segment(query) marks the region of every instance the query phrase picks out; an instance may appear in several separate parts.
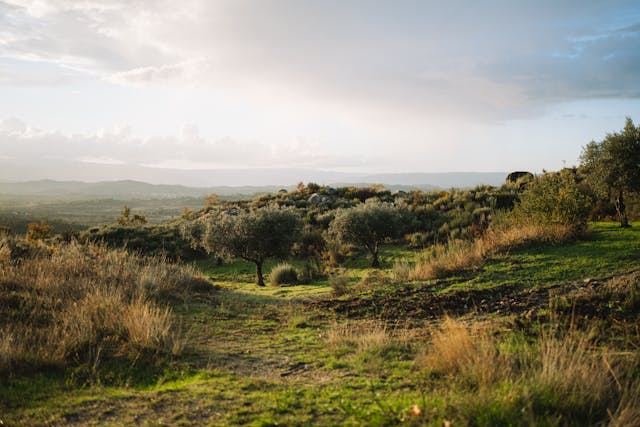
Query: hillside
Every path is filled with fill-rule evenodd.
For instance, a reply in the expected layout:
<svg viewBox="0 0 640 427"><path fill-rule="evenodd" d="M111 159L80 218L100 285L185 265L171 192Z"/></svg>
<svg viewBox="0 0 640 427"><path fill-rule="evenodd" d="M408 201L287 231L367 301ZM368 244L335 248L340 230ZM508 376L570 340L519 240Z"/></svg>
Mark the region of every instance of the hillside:
<svg viewBox="0 0 640 427"><path fill-rule="evenodd" d="M483 269L441 280L400 283L393 281L394 261L414 259L416 252L389 246L382 251L383 271L374 272L358 257L344 267L354 290L339 298L332 294L331 279L293 286L257 288L252 282L252 266L239 262L221 267L206 261L197 266L215 285L215 293L172 306L191 338L191 349L171 363L171 369L152 373L140 371L129 385L103 383L77 388L55 373L39 373L10 378L0 386L2 420L9 425L161 424L252 425L442 425L444 421L458 425L599 424L612 418L627 426L638 420L637 388L616 388L630 379L623 367L638 360L636 327L639 321L637 253L640 249L640 223L629 230L603 223L591 225L591 236L586 240L528 246L491 258ZM537 355L538 347L554 351L531 365L523 362ZM536 362L559 370L556 377L538 370ZM602 346L608 349L603 363L594 355ZM473 359L456 359L460 351L480 355ZM608 407L601 402L619 402L620 406ZM455 321L445 318L454 314L462 317ZM499 346L499 354L486 345ZM559 331L555 338L547 330Z"/></svg>

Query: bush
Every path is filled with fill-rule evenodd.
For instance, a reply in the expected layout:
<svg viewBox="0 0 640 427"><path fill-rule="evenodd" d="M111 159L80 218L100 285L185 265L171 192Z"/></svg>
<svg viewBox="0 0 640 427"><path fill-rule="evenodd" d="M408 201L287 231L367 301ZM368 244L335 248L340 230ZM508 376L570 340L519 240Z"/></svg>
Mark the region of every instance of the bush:
<svg viewBox="0 0 640 427"><path fill-rule="evenodd" d="M416 232L406 236L410 247L415 248L424 248L429 244L432 239L432 237L429 233L425 232Z"/></svg>
<svg viewBox="0 0 640 427"><path fill-rule="evenodd" d="M297 269L290 264L286 263L281 263L273 267L269 275L270 283L275 286L286 284L291 285L296 284L298 280L298 273Z"/></svg>
<svg viewBox="0 0 640 427"><path fill-rule="evenodd" d="M592 201L585 191L581 189L572 170L565 170L555 173L548 173L537 178L528 184L519 201L515 206L513 212L514 218L524 224L533 222L540 224L558 224L571 227L577 233L584 232L591 208Z"/></svg>
<svg viewBox="0 0 640 427"><path fill-rule="evenodd" d="M349 276L342 274L332 274L329 278L328 283L332 290L332 294L337 297L350 293L352 291L349 286L350 280Z"/></svg>
<svg viewBox="0 0 640 427"><path fill-rule="evenodd" d="M126 248L144 255L161 256L173 259L191 260L202 258L206 255L203 249L194 247L189 239L182 234L180 225L176 224L144 225L137 226L133 225L119 225L115 224L99 228L93 228L84 233L82 237L88 241L96 243L103 243L113 248Z"/></svg>
<svg viewBox="0 0 640 427"><path fill-rule="evenodd" d="M28 241L45 240L50 234L54 227L49 226L42 221L39 224L35 223L29 223L27 229L26 238Z"/></svg>

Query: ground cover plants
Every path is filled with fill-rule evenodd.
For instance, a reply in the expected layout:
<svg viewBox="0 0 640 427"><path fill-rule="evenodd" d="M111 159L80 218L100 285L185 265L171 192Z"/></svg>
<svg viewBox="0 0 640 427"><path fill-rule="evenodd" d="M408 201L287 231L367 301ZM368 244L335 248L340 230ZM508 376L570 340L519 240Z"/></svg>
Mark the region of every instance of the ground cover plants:
<svg viewBox="0 0 640 427"><path fill-rule="evenodd" d="M68 367L88 381L99 380L103 365L118 361L125 366L157 362L165 356L176 356L183 350L184 340L173 313L167 302L172 299L186 300L195 289L205 289L211 286L191 272L158 260L145 259L122 250L109 249L102 245L72 243L48 247L42 243L30 243L32 253L21 258L13 257L11 242L4 240L0 245L0 299L2 307L0 343L0 373L10 376L19 375L21 371Z"/></svg>
<svg viewBox="0 0 640 427"><path fill-rule="evenodd" d="M182 324L184 347L153 380L130 379L125 383L95 383L79 388L62 374L52 374L47 370L13 371L2 384L3 421L11 425L85 425L89 423L123 425L136 422L158 425L193 424L308 425L312 424L425 425L566 425L587 424L632 425L638 421L638 328L638 277L629 261L640 248L639 228L622 229L612 223L591 225L589 239L527 245L488 259L481 269L454 280L442 279L397 282L390 279L393 263L380 270L370 269L366 254L339 274L346 279L346 294L334 297L328 279L282 287L255 287L251 265L241 263L219 266L214 262L197 264L217 287L208 297L158 299L169 303L175 324ZM383 247L382 259L404 253L410 260L413 250ZM374 277L378 270L380 284L357 287L363 277ZM572 253L579 268L563 268L563 258ZM517 287L512 280L530 280Z"/></svg>
<svg viewBox="0 0 640 427"><path fill-rule="evenodd" d="M380 187L336 189L310 184L241 202L221 201L213 196L202 210L188 213L161 227L181 243L161 247L182 251L186 241L199 256L148 257L159 246L156 240L145 250L141 224L118 224L65 239L42 232L47 224L36 224L27 238L3 231L0 247L0 420L7 425L481 425L639 425L640 421L640 264L640 223L625 227L613 222L590 222L594 197L576 170L569 169L501 187L437 192L391 193ZM126 247L126 236L137 236L136 248Z"/></svg>

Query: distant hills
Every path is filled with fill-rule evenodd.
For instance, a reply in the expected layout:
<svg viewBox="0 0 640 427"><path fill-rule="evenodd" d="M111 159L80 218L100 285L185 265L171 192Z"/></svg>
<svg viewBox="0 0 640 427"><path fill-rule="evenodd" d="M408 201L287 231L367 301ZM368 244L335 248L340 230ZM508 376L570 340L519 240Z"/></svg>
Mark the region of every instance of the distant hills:
<svg viewBox="0 0 640 427"><path fill-rule="evenodd" d="M195 197L200 198L206 195L213 193L223 196L245 195L276 191L279 187L269 186L252 186L230 187L223 186L213 187L191 187L180 185L173 185L153 184L132 180L108 181L91 183L78 181L66 181L40 180L38 181L16 182L17 183L0 182L0 194L25 197L30 196L49 198L86 199L114 198L119 199L151 199Z"/></svg>
<svg viewBox="0 0 640 427"><path fill-rule="evenodd" d="M108 180L96 182L57 180L40 180L17 182L0 182L0 194L25 197L32 196L47 198L86 199L108 198L133 199L200 197L213 193L226 197L243 196L277 191L282 188L291 189L295 187L296 182L315 182L322 185L330 185L335 187L352 185L361 187L379 183L391 190L408 190L415 189L428 190L471 187L482 184L487 184L496 186L502 184L507 174L502 172L496 173L471 172L384 174L353 174L325 171L303 170L297 175L292 174L295 170L252 169L247 170L193 171L180 171L191 176L210 173L209 180L213 185L205 186L171 185L159 183L150 183L137 180ZM221 182L234 182L238 185L222 185ZM287 175L301 177L296 179L288 179ZM200 176L197 182L205 181L204 176ZM255 185L261 182L265 185Z"/></svg>
<svg viewBox="0 0 640 427"><path fill-rule="evenodd" d="M344 184L381 184L389 186L403 185L426 189L460 187L471 187L481 184L499 185L503 183L508 172L461 172L439 173L359 173L306 168L198 169L191 170L152 167L136 165L115 165L83 162L61 159L47 163L37 162L17 162L0 158L0 182L11 183L16 182L47 181L42 186L56 191L63 187L73 191L81 191L85 183L97 184L92 190L108 194L112 191L111 183L118 182L118 193L125 187L126 191L147 192L153 189L140 187L139 182L173 187L156 188L158 193L174 195L176 191L189 191L176 186L196 187L195 194L208 193L211 188L227 188L234 193L250 193L293 187L298 181L331 185ZM56 182L66 182L63 186L57 186Z"/></svg>

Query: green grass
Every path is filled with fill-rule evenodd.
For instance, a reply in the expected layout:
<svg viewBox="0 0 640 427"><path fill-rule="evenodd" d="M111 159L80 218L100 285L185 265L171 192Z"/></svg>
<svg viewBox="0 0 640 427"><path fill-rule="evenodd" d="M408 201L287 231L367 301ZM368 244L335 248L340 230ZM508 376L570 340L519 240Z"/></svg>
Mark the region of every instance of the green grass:
<svg viewBox="0 0 640 427"><path fill-rule="evenodd" d="M537 286L606 277L640 267L640 223L634 223L632 228L622 228L615 223L597 223L592 225L590 235L581 240L554 245L537 245L518 249L510 253L495 257L472 279L465 282L463 286L482 287L512 284L527 286Z"/></svg>
<svg viewBox="0 0 640 427"><path fill-rule="evenodd" d="M531 392L525 384L499 383L484 395L464 382L416 370L413 360L424 348L424 334L402 340L391 338L379 345L328 345L328 335L336 325L363 325L374 319L347 320L342 314L311 309L303 301L328 297L331 291L326 279L308 284L278 287L254 285L254 265L242 262L219 266L209 260L195 264L220 288L209 300L198 300L173 307L191 343L184 356L172 362L151 379L141 380L134 376L127 382L107 386L98 384L80 387L70 382L66 372L43 372L3 379L0 383L0 420L8 425L85 425L91 423L109 425L397 425L442 425L443 420L454 420L454 426L470 420L477 425L518 425L530 419L529 405L536 404L541 408L537 420L542 425L562 425L571 421L566 418L555 419L554 409L563 408L554 396L537 396L533 403L527 400ZM449 290L477 288L499 288L503 286L540 287L592 278L600 278L640 268L640 223L629 229L621 229L612 223L594 224L589 239L556 245L539 245L522 248L490 260L482 270L451 280ZM506 337L502 348L507 352L524 351L532 338L511 330L511 318L497 319ZM416 252L397 246L388 246L380 253L384 269L390 269L394 261L414 257ZM356 280L371 272L367 258L362 254L344 264L345 271ZM430 283L412 283L413 287L435 292ZM389 283L381 292L390 292L406 284ZM403 325L388 325L390 337ZM265 274L277 263L271 260L264 267ZM413 404L422 409L419 417L412 413ZM300 269L303 263L293 262Z"/></svg>

